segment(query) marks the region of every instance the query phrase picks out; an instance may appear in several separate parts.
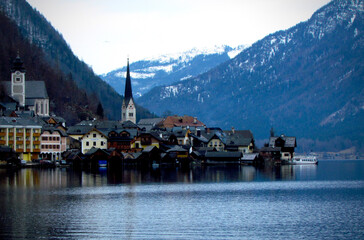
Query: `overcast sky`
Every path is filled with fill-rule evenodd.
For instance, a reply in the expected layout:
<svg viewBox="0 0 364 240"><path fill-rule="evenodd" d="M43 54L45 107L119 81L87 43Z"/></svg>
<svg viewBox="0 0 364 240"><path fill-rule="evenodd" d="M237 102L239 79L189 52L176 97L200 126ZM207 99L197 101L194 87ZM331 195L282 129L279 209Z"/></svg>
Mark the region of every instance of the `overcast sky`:
<svg viewBox="0 0 364 240"><path fill-rule="evenodd" d="M194 48L208 48L217 45L226 45L235 46L243 44L250 44L275 31L288 29L300 22L309 19L314 12L331 0L26 0L34 7L44 15L63 36L78 57L92 67L97 74L105 73L126 65L126 59L129 55L131 62L163 54L179 52Z"/></svg>

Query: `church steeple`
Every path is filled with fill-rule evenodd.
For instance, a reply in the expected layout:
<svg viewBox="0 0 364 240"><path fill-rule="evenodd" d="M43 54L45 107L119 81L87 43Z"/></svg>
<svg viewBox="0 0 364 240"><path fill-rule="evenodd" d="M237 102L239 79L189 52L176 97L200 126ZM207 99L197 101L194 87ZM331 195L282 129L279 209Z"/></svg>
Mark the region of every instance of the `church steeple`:
<svg viewBox="0 0 364 240"><path fill-rule="evenodd" d="M129 57L127 60L127 71L126 76L125 91L124 96L126 104L128 104L130 100L131 99L133 98L132 93L131 81L130 74L129 61Z"/></svg>
<svg viewBox="0 0 364 240"><path fill-rule="evenodd" d="M132 94L131 80L130 76L129 59L128 57L127 64L127 69L125 86L125 90L124 97L122 105L122 114L121 118L122 122L126 121L130 121L134 123L136 123L136 110Z"/></svg>

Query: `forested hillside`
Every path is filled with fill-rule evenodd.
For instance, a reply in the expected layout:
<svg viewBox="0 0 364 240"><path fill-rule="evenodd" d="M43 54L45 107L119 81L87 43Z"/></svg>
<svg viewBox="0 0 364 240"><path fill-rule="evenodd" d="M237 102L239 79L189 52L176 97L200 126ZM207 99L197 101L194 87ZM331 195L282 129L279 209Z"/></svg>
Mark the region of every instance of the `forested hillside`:
<svg viewBox="0 0 364 240"><path fill-rule="evenodd" d="M42 50L33 44L30 44L20 33L18 28L15 23L8 18L0 11L0 78L1 82L6 81L10 81L12 63L18 53L23 61L26 69L26 80L40 80L45 81L47 90L50 98L50 111L65 118L70 125L84 119L96 117L96 108L99 101L97 96L88 96L85 91L78 88L76 84L73 80L71 74L66 75L56 68L51 66ZM1 84L0 94L2 98L5 95Z"/></svg>
<svg viewBox="0 0 364 240"><path fill-rule="evenodd" d="M42 49L44 54L44 59L49 65L63 73L70 80L74 80L79 88L85 90L88 95L92 96L97 96L100 100L104 109L105 116L114 120L119 120L121 115L121 108L122 98L115 90L94 74L92 68L76 57L64 39L39 12L35 10L24 0L2 0L0 3L0 9L4 14L15 22L19 29L22 36L30 42ZM138 107L138 118L145 116L153 116L145 109Z"/></svg>

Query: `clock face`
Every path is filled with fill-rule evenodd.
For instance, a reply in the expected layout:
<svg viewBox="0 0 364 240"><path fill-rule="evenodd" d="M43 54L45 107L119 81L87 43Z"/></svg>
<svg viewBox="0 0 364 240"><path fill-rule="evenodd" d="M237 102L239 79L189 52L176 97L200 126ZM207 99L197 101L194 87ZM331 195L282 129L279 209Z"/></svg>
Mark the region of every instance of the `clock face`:
<svg viewBox="0 0 364 240"><path fill-rule="evenodd" d="M20 72L18 71L15 72L16 75L20 75Z"/></svg>

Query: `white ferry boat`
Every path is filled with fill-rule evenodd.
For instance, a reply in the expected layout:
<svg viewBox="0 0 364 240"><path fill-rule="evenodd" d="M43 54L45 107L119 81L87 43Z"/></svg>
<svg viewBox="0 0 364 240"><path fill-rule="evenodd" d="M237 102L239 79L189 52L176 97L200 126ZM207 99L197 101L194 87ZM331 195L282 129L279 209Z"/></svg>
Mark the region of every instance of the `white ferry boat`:
<svg viewBox="0 0 364 240"><path fill-rule="evenodd" d="M296 165L311 164L318 164L318 160L317 160L316 156L301 156L297 155L299 156L294 156L290 162L290 164Z"/></svg>

